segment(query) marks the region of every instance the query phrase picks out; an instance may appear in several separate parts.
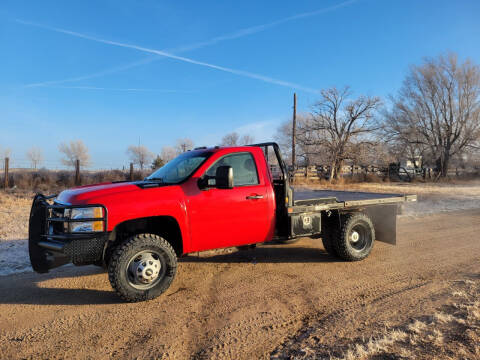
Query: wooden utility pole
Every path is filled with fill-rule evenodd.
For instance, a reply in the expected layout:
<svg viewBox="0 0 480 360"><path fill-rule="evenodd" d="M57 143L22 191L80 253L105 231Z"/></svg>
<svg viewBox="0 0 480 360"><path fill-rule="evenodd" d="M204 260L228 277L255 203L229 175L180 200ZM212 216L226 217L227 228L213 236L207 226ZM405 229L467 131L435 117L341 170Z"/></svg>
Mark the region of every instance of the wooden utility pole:
<svg viewBox="0 0 480 360"><path fill-rule="evenodd" d="M4 183L4 189L6 190L8 188L9 178L9 158L7 157L5 158L4 171L4 176L5 174Z"/></svg>
<svg viewBox="0 0 480 360"><path fill-rule="evenodd" d="M133 163L130 163L130 172L129 177L130 181L133 181L134 179L134 170Z"/></svg>
<svg viewBox="0 0 480 360"><path fill-rule="evenodd" d="M296 106L297 102L296 93L294 93L293 115L292 128L292 167L293 172L295 171L296 163L296 156L295 152L296 142Z"/></svg>
<svg viewBox="0 0 480 360"><path fill-rule="evenodd" d="M80 185L80 161L78 158L75 163L75 184L76 186Z"/></svg>

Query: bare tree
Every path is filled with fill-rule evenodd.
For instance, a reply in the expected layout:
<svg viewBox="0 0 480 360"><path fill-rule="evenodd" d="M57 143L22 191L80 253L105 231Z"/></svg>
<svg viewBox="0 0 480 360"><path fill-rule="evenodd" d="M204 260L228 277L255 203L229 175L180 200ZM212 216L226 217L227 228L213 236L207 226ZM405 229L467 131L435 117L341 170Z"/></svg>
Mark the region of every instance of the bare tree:
<svg viewBox="0 0 480 360"><path fill-rule="evenodd" d="M304 129L308 126L308 122L311 115L309 114L297 114L297 118L296 122L297 128L297 138L295 151L296 157L296 163L305 165L314 164L321 164L325 163L327 159L325 153L317 142L313 142L309 136L298 136L299 129ZM281 149L286 162L287 163L291 163L292 149L292 121L287 119L278 129L275 138Z"/></svg>
<svg viewBox="0 0 480 360"><path fill-rule="evenodd" d="M360 143L371 142L370 134L379 128L378 124L374 115L382 103L378 97L361 96L356 99L349 100L352 94L349 88L340 89L332 88L321 91L321 98L314 106L311 115L298 123L297 141L307 147L313 147L317 152L320 147L328 155L331 166L330 175L330 180L337 178L344 160L352 156L354 150Z"/></svg>
<svg viewBox="0 0 480 360"><path fill-rule="evenodd" d="M61 143L59 146L59 151L64 154L64 158L60 158L62 163L67 166L75 167L77 159L80 161L80 166L85 167L90 166L90 156L88 152L88 148L85 145L82 140L73 140L69 144L65 143Z"/></svg>
<svg viewBox="0 0 480 360"><path fill-rule="evenodd" d="M249 145L254 143L255 142L255 138L251 135L247 134L243 135L242 135L239 141L239 144L242 145Z"/></svg>
<svg viewBox="0 0 480 360"><path fill-rule="evenodd" d="M144 167L147 163L151 162L154 156L152 152L142 145L137 145L139 146L130 145L127 150L127 154L132 162L140 167L142 171Z"/></svg>
<svg viewBox="0 0 480 360"><path fill-rule="evenodd" d="M274 139L278 144L281 150L284 159L286 163L291 163L291 147L292 127L291 120L285 121L278 127L274 136Z"/></svg>
<svg viewBox="0 0 480 360"><path fill-rule="evenodd" d="M460 65L457 55L452 53L445 56L425 59L424 63L419 66L412 66L397 97L392 99L393 103L391 110L386 113L386 128L392 139L398 143L413 146L416 153L428 152L435 161L439 176L447 176L451 156L460 155L469 148L479 148L480 136L480 68L468 60Z"/></svg>
<svg viewBox="0 0 480 360"><path fill-rule="evenodd" d="M0 157L3 159L7 157L10 157L11 153L11 149L10 148L6 148L2 149L0 147Z"/></svg>
<svg viewBox="0 0 480 360"><path fill-rule="evenodd" d="M224 146L237 146L238 144L239 139L239 135L237 132L234 132L227 134L222 138L221 145Z"/></svg>
<svg viewBox="0 0 480 360"><path fill-rule="evenodd" d="M192 140L188 138L185 138L181 139L177 139L176 144L176 148L177 154L183 153L189 150L192 150L194 146L194 144Z"/></svg>
<svg viewBox="0 0 480 360"><path fill-rule="evenodd" d="M32 147L27 151L26 155L29 160L30 160L32 168L36 170L38 165L43 161L43 153L41 149L37 147Z"/></svg>
<svg viewBox="0 0 480 360"><path fill-rule="evenodd" d="M253 136L246 134L241 136L236 132L226 134L222 139L221 144L223 146L233 146L246 145L253 144L255 140Z"/></svg>
<svg viewBox="0 0 480 360"><path fill-rule="evenodd" d="M161 157L164 162L167 163L173 159L177 156L177 154L176 150L172 147L168 146L163 146L161 152Z"/></svg>

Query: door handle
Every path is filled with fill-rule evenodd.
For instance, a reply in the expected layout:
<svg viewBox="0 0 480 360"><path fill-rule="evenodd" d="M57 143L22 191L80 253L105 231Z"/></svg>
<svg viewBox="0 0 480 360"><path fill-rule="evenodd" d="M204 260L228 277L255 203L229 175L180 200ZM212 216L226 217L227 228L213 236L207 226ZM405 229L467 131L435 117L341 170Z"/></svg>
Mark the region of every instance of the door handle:
<svg viewBox="0 0 480 360"><path fill-rule="evenodd" d="M259 199L263 199L265 197L262 195L256 194L254 195L246 196L246 199L251 200Z"/></svg>

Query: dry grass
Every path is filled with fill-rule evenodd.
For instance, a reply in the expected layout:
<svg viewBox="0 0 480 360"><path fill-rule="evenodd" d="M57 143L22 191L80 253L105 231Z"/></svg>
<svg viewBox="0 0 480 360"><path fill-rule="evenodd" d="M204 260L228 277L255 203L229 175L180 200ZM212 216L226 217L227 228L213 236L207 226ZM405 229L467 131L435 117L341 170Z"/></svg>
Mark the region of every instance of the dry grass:
<svg viewBox="0 0 480 360"><path fill-rule="evenodd" d="M11 188L37 192L52 193L56 193L67 188L74 187L75 176L74 172L65 170L57 171L42 169L36 171L30 170L12 170L9 177L9 183ZM81 170L80 184L85 185L92 184L115 181L121 181L128 180L129 176L127 172L119 170L89 171ZM152 172L149 170L139 171L135 170L133 175L135 180L140 180Z"/></svg>
<svg viewBox="0 0 480 360"><path fill-rule="evenodd" d="M0 192L0 241L5 240L26 239L28 235L28 220L33 194L19 194L17 195Z"/></svg>
<svg viewBox="0 0 480 360"><path fill-rule="evenodd" d="M432 315L412 320L409 324L388 329L381 335L371 338L367 341L354 344L340 357L331 357L335 360L353 360L393 358L450 359L480 359L480 302L478 298L480 294L480 281L463 280L455 283L461 288L452 290L451 298L448 303Z"/></svg>

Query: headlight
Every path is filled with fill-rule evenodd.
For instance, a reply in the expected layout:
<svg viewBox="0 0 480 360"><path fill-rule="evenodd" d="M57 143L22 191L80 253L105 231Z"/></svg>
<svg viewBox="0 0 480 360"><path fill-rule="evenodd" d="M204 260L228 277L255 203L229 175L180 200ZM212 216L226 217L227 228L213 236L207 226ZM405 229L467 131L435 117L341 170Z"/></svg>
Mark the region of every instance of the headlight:
<svg viewBox="0 0 480 360"><path fill-rule="evenodd" d="M86 208L77 208L69 209L69 212L68 216L72 219L77 219L98 218L103 218L103 208L101 207L88 207Z"/></svg>
<svg viewBox="0 0 480 360"><path fill-rule="evenodd" d="M103 221L96 221L94 222L78 222L70 223L70 232L94 232L103 231Z"/></svg>
<svg viewBox="0 0 480 360"><path fill-rule="evenodd" d="M86 208L78 208L68 209L66 215L69 219L75 220L90 219L87 221L78 221L68 223L68 232L100 232L104 231L104 223L103 219L104 215L104 211L102 207L88 207ZM98 220L92 220L94 219L100 219Z"/></svg>

